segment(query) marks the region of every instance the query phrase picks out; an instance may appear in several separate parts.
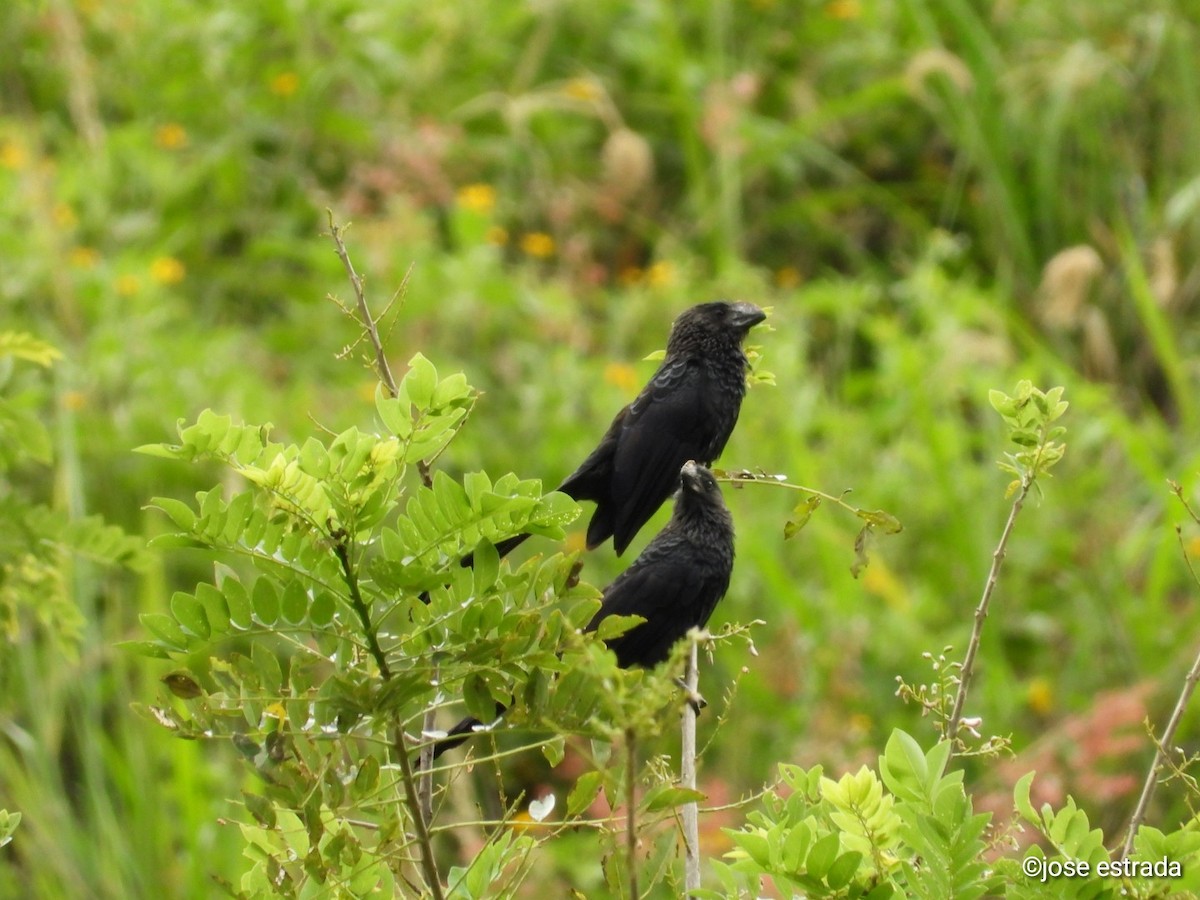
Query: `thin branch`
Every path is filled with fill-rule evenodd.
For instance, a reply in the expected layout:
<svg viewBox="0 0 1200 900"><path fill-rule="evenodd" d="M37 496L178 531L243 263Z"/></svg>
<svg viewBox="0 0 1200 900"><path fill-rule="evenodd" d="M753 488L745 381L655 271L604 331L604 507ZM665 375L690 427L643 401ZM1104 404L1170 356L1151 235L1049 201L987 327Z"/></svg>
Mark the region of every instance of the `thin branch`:
<svg viewBox="0 0 1200 900"><path fill-rule="evenodd" d="M683 805L682 812L683 831L685 846L685 890L688 894L701 888L698 823L698 805L694 800ZM684 706L682 721L681 761L680 765L681 784L684 788L696 790L696 724L697 718L695 705L689 700ZM698 643L696 634L690 634L690 650L684 678L689 698L696 695L698 687Z"/></svg>
<svg viewBox="0 0 1200 900"><path fill-rule="evenodd" d="M1200 677L1200 654L1199 652L1185 678L1184 684L1161 738L1156 744L1156 751L1137 804L1131 817L1121 852L1121 860L1130 857L1137 832L1144 820L1148 807L1156 786L1159 773L1167 764L1167 759L1174 745L1175 734ZM1176 533L1185 562L1194 581L1200 586L1200 579L1183 542L1182 528L1176 525ZM1182 496L1182 489L1176 484L1172 484L1172 488L1194 521L1196 516Z"/></svg>
<svg viewBox="0 0 1200 900"><path fill-rule="evenodd" d="M365 332L375 350L375 364L379 377L392 397L398 396L398 388L390 369L377 328L377 321L373 316L365 298L362 282L353 265L343 240L343 236L346 226L337 225L334 221L332 210L327 210L331 238L334 242L337 254L347 273L356 297L358 312Z"/></svg>
<svg viewBox="0 0 1200 900"><path fill-rule="evenodd" d="M1036 467L1031 467L1030 471L1022 478L1020 491L1012 506L1001 537L992 557L992 561L980 602L975 612L972 632L960 673L960 678L951 714L946 725L945 738L950 741L952 754L962 718L963 710L974 671L974 665L981 641L983 625L987 617L990 603L1006 553L1007 547L1016 519L1035 480Z"/></svg>
<svg viewBox="0 0 1200 900"><path fill-rule="evenodd" d="M427 886L434 900L443 900L444 895L434 855L427 821L424 816L409 756L410 752L403 729L398 724L394 729L395 736L394 740L404 786L405 800L412 818L420 851L420 860Z"/></svg>
<svg viewBox="0 0 1200 900"><path fill-rule="evenodd" d="M856 515L862 516L865 511L845 501L844 497L851 493L851 489L846 489L839 495L833 495L805 485L790 482L785 474L770 474L761 469L756 473L746 469L731 471L717 469L713 471L717 481L731 484L736 490L747 484L755 484L776 487L801 492L839 506Z"/></svg>
<svg viewBox="0 0 1200 900"><path fill-rule="evenodd" d="M637 843L636 822L636 733L630 728L625 731L626 756L626 843L627 873L630 891L628 896L633 900L640 897L636 859L636 847Z"/></svg>
<svg viewBox="0 0 1200 900"><path fill-rule="evenodd" d="M343 576L351 595L351 604L359 618L367 641L368 649L378 666L382 679L389 680L391 675L386 657L378 641L376 630L371 621L369 610L359 588L357 577L354 571L345 539L337 539L333 546L342 568Z"/></svg>
<svg viewBox="0 0 1200 900"><path fill-rule="evenodd" d="M425 821L430 824L433 819L433 779L431 770L433 763L435 746L435 742L427 742L422 746L419 756L419 793L421 810ZM430 732L436 724L436 706L430 705L424 713L422 734ZM439 682L440 666L435 659L431 681Z"/></svg>

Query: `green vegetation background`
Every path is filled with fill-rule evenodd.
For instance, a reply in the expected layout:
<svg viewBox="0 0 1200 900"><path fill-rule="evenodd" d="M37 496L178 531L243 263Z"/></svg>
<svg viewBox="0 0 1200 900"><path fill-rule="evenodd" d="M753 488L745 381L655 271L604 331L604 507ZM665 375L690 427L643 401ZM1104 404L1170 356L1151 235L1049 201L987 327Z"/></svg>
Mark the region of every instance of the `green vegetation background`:
<svg viewBox="0 0 1200 900"><path fill-rule="evenodd" d="M987 734L1012 734L1016 757L977 765L968 780L1007 817L1013 781L1035 767L1042 801L1073 794L1112 835L1126 822L1152 750L1142 720L1163 721L1200 638L1197 592L1181 556L1168 478L1194 499L1200 451L1196 390L1200 269L1200 10L1186 0L974 3L963 0L449 3L271 0L254 4L23 0L0 5L0 330L30 332L63 352L51 369L5 362L3 397L47 428L44 451L21 460L6 443L0 495L0 806L25 815L14 842L0 851L0 896L201 896L242 869L236 798L246 776L227 747L177 741L129 711L163 694L160 668L113 645L142 635L136 618L207 575L202 559L122 548L127 568L64 555L48 566L19 511L43 503L66 521L97 514L142 540L167 526L142 507L152 495L188 497L212 476L130 453L132 447L173 438L175 421L210 406L300 442L315 426L371 425L374 379L355 354L338 359L357 331L326 296L350 294L325 231L325 209L353 224L347 239L377 305L407 285L386 342L395 364L419 350L487 392L440 465L453 474L480 468L559 483L650 373L672 317L690 303L730 295L773 307L772 330L755 338L778 385L754 387L722 465L772 472L898 515L905 531L874 546L870 568L851 578L856 521L827 508L787 544L781 531L795 498L755 488L726 492L738 526L738 569L713 623L757 620L757 657L727 644L702 675L706 693L738 692L700 771L709 797L735 799L762 786L782 760L837 773L873 761L893 727L930 732L894 695L897 674L912 682L932 677L922 652L962 646L1005 514L1002 431L986 393L1023 379L1066 386L1069 452L1012 541L971 707ZM604 585L655 532L652 522L623 562L604 549L587 557L586 578ZM1162 790L1148 821L1173 828L1188 811L1184 790ZM707 853L721 854L739 811L704 821ZM1195 747L1198 717L1190 712L1180 738Z"/></svg>

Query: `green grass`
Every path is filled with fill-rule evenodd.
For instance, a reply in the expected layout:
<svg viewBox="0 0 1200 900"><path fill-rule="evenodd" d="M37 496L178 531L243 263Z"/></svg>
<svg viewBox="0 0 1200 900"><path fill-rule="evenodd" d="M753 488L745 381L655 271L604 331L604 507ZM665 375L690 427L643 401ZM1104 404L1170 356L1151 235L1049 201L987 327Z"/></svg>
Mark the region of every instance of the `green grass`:
<svg viewBox="0 0 1200 900"><path fill-rule="evenodd" d="M25 815L11 845L0 849L0 896L201 896L242 871L239 795L245 777L228 748L175 741L130 710L163 694L159 668L114 646L142 635L136 618L210 575L204 559L175 552L134 573L44 551L58 574L52 603L11 573L26 503L45 503L74 518L98 512L136 536L164 527L142 509L152 495L189 496L211 478L129 453L209 406L300 439L314 427L371 426L370 372L338 354L356 333L324 295L350 296L323 229L326 207L353 224L347 236L374 302L384 304L413 267L386 341L396 362L421 349L443 372L461 369L485 392L463 436L439 462L452 475L481 468L559 482L648 375L673 315L690 303L729 293L775 307L762 359L779 386L753 388L722 465L765 469L900 517L905 531L876 542L864 577L850 577L857 520L828 505L790 542L781 537L794 497L752 485L728 495L738 526L738 570L716 621L762 619L755 656L728 648L705 675L712 694L738 677L738 692L701 773L732 796L755 789L781 760L842 770L874 756L893 727L928 728L893 696L896 676L928 678L921 652L962 645L1005 514L1002 432L986 394L1025 378L1066 387L1068 456L1021 519L1000 584L971 708L1022 752L1104 706L1101 693L1147 682L1151 720L1162 721L1194 651L1197 591L1180 556L1167 478L1197 490L1197 226L1194 148L1200 144L1199 19L1186 2L1057 5L887 2L520 5L490 11L486 29L466 6L353 2L220 8L135 4L10 4L0 11L0 195L0 327L32 332L64 351L51 374L0 371L0 395L38 414L53 434L53 462L3 461L5 609L16 602L19 624L0 641L0 806ZM1088 243L1102 262L1066 329L1043 325L1042 268L1063 248ZM625 206L607 206L602 146L619 122L647 143L656 164L648 188ZM1094 793L1067 760L1057 774L1098 819L1119 824L1134 802L1126 789ZM1099 735L1114 768L1141 779L1152 745ZM586 578L603 585L627 564L604 549L586 558ZM1151 818L1161 825L1186 814L1180 791L1162 790ZM493 187L494 204L468 210L457 193L469 183ZM61 642L65 605L83 617L80 643ZM553 252L537 259L521 249L530 231L550 235ZM1001 776L979 763L970 777L985 787ZM1107 341L1112 365L1095 369L1096 340Z"/></svg>

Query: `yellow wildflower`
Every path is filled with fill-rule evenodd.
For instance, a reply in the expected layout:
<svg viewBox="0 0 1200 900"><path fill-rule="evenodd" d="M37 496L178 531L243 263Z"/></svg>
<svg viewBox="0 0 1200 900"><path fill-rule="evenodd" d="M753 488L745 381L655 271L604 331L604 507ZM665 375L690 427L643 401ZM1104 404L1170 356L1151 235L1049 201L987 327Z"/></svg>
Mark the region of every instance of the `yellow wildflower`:
<svg viewBox="0 0 1200 900"><path fill-rule="evenodd" d="M475 183L459 188L456 199L459 205L474 212L487 213L494 209L496 194L495 189L490 185L482 183Z"/></svg>
<svg viewBox="0 0 1200 900"><path fill-rule="evenodd" d="M158 257L151 263L150 274L153 280L161 284L168 285L177 284L184 279L186 272L184 265L177 259L173 257Z"/></svg>
<svg viewBox="0 0 1200 900"><path fill-rule="evenodd" d="M141 281L136 275L126 274L118 277L115 283L115 289L118 295L122 297L131 297L137 294L141 288Z"/></svg>
<svg viewBox="0 0 1200 900"><path fill-rule="evenodd" d="M633 366L623 363L612 362L606 365L603 372L603 380L627 393L631 393L635 391L639 383L637 371Z"/></svg>
<svg viewBox="0 0 1200 900"><path fill-rule="evenodd" d="M522 252L531 257L542 259L552 256L555 251L555 243L553 238L545 232L531 232L524 235L521 239L520 245Z"/></svg>
<svg viewBox="0 0 1200 900"><path fill-rule="evenodd" d="M653 286L663 286L671 284L674 280L674 272L672 264L666 261L662 261L654 263L648 267L645 273L645 279L647 283Z"/></svg>
<svg viewBox="0 0 1200 900"><path fill-rule="evenodd" d="M71 249L69 256L69 260L71 265L77 268L84 269L90 269L95 267L100 261L100 254L95 248L79 246Z"/></svg>
<svg viewBox="0 0 1200 900"><path fill-rule="evenodd" d="M65 230L73 228L77 223L77 217L73 209L67 203L57 203L52 210L52 218L55 224L60 228Z"/></svg>
<svg viewBox="0 0 1200 900"><path fill-rule="evenodd" d="M167 150L175 150L183 148L188 142L188 136L186 130L180 125L176 123L166 123L157 129L155 135L155 141L158 146Z"/></svg>
<svg viewBox="0 0 1200 900"><path fill-rule="evenodd" d="M281 97L290 97L297 91L299 84L299 79L297 74L290 71L277 74L271 78L268 86L271 93Z"/></svg>
<svg viewBox="0 0 1200 900"><path fill-rule="evenodd" d="M563 93L575 100L586 101L593 101L601 97L601 91L593 79L581 77L569 80L563 87Z"/></svg>
<svg viewBox="0 0 1200 900"><path fill-rule="evenodd" d="M618 273L618 280L622 285L627 286L635 285L641 282L644 274L642 268L635 266L627 266Z"/></svg>
<svg viewBox="0 0 1200 900"><path fill-rule="evenodd" d="M1039 715L1048 715L1054 708L1054 699L1052 685L1048 678L1038 676L1032 679L1028 684L1026 690L1026 701L1030 709Z"/></svg>
<svg viewBox="0 0 1200 900"><path fill-rule="evenodd" d="M28 160L27 152L23 146L13 141L5 141L0 144L0 166L8 169L15 170L24 168Z"/></svg>
<svg viewBox="0 0 1200 900"><path fill-rule="evenodd" d="M799 270L793 266L785 266L776 271L775 276L775 282L778 287L788 289L798 286L801 280Z"/></svg>
<svg viewBox="0 0 1200 900"><path fill-rule="evenodd" d="M826 7L826 12L831 18L841 20L849 20L861 18L862 13L862 8L859 0L831 0Z"/></svg>

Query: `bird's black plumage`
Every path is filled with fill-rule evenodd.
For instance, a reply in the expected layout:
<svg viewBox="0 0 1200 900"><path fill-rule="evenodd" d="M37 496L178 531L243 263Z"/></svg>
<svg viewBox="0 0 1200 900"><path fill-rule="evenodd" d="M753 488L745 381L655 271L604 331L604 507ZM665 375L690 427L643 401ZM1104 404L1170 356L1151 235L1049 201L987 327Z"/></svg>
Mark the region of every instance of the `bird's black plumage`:
<svg viewBox="0 0 1200 900"><path fill-rule="evenodd" d="M674 645L693 627L703 627L728 588L734 561L734 528L716 481L709 470L689 460L679 472L678 491L671 520L644 549L631 566L605 589L601 606L584 631L594 631L605 618L614 615L638 615L646 620L607 642L621 667L651 667L667 659ZM466 741L481 724L477 718L466 717L435 745L434 758Z"/></svg>
<svg viewBox="0 0 1200 900"><path fill-rule="evenodd" d="M590 500L597 504L587 531L587 545L590 550L612 537L615 551L620 555L678 484L680 467L690 459L709 466L722 452L736 424L745 392L748 361L741 345L749 330L765 319L765 313L752 303L716 301L691 307L675 319L661 365L638 396L618 413L596 448L558 489L577 500ZM502 557L529 536L519 535L496 545Z"/></svg>

